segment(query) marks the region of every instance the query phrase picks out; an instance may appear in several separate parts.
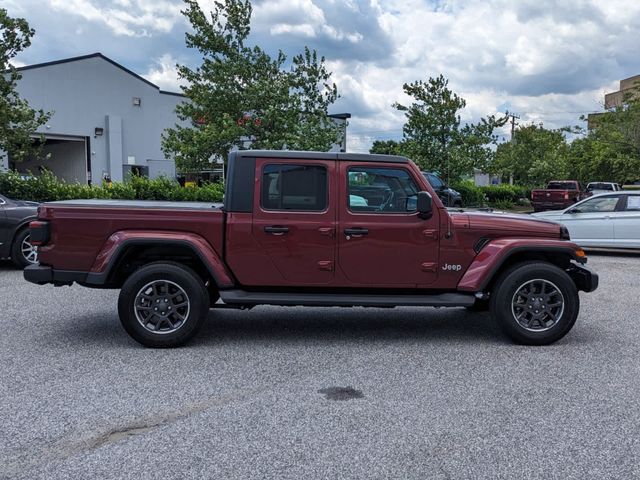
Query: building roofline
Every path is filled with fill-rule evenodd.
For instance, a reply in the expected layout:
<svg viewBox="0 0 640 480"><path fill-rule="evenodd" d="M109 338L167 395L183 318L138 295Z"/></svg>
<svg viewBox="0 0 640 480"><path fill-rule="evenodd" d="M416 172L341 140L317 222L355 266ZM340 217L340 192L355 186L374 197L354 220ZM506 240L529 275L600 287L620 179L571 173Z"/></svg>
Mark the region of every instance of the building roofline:
<svg viewBox="0 0 640 480"><path fill-rule="evenodd" d="M622 82L630 80L634 78L638 78L640 81L640 74L635 74L637 75L633 75L627 78L621 79L620 82Z"/></svg>
<svg viewBox="0 0 640 480"><path fill-rule="evenodd" d="M99 52L95 53L63 59L18 67L15 68L16 71L23 71L51 66L61 64L85 60L92 58L100 58L106 61L130 75L152 87L153 87L159 91L159 93L184 97L184 95L180 93L161 90L158 86L136 73L113 60Z"/></svg>
<svg viewBox="0 0 640 480"><path fill-rule="evenodd" d="M351 113L338 113L336 114L329 114L328 116L331 118L342 119L346 119L344 120L351 118Z"/></svg>

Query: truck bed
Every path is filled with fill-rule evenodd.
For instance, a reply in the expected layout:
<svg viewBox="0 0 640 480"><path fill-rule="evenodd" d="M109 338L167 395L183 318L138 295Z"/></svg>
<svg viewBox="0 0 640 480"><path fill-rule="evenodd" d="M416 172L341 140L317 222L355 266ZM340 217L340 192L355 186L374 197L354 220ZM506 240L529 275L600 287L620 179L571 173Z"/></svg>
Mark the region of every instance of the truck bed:
<svg viewBox="0 0 640 480"><path fill-rule="evenodd" d="M203 237L218 253L222 253L224 214L219 203L124 200L71 200L45 203L39 209L39 219L50 221L50 242L40 249L40 262L45 265L52 264L61 270L80 271L90 271L106 241L115 233L121 231L147 230L193 234Z"/></svg>

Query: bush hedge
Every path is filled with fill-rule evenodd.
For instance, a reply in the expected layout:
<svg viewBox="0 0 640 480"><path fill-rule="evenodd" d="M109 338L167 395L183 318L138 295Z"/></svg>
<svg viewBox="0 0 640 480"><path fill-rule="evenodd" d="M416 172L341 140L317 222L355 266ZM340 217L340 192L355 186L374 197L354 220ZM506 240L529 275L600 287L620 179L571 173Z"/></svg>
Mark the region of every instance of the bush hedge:
<svg viewBox="0 0 640 480"><path fill-rule="evenodd" d="M208 183L201 186L189 187L182 187L175 181L166 178L150 179L135 176L124 182L115 182L109 185L93 186L65 182L56 178L53 174L46 172L37 177L26 177L15 172L0 172L0 193L12 199L37 201L38 202L77 199L130 199L153 200L190 201L217 202L222 200L224 191L223 185L219 183Z"/></svg>
<svg viewBox="0 0 640 480"><path fill-rule="evenodd" d="M12 171L0 173L0 193L10 198L42 202L47 201L77 199L126 199L217 202L223 200L224 186L219 183L208 183L201 186L189 187L182 187L175 181L166 178L150 179L135 176L124 182L115 182L110 185L92 186L65 182L56 178L53 174L46 172L37 177L27 177ZM454 189L461 192L464 207L490 207L508 209L517 204L523 204L530 196L530 189L506 184L479 187L469 180L452 185Z"/></svg>
<svg viewBox="0 0 640 480"><path fill-rule="evenodd" d="M485 186L476 186L472 181L465 181L453 185L452 188L460 192L462 196L463 206L468 207L484 207L488 206L503 209L513 208L513 205L526 203L530 197L531 188L505 184Z"/></svg>

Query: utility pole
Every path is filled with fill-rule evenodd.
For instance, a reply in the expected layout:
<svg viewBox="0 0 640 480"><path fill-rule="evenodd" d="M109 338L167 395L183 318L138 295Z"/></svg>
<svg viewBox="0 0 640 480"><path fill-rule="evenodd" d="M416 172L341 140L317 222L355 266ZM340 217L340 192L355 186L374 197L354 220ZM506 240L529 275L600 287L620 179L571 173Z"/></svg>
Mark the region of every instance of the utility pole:
<svg viewBox="0 0 640 480"><path fill-rule="evenodd" d="M511 126L511 137L510 141L512 144L515 140L515 128L517 124L515 119L519 119L521 118L517 115L513 114L509 114ZM509 180L509 184L513 186L514 182L513 174L511 174Z"/></svg>
<svg viewBox="0 0 640 480"><path fill-rule="evenodd" d="M514 114L510 114L509 117L512 119L510 120L511 126L511 142L515 141L514 140L515 130L516 124L517 126L516 119L520 119L520 117Z"/></svg>

